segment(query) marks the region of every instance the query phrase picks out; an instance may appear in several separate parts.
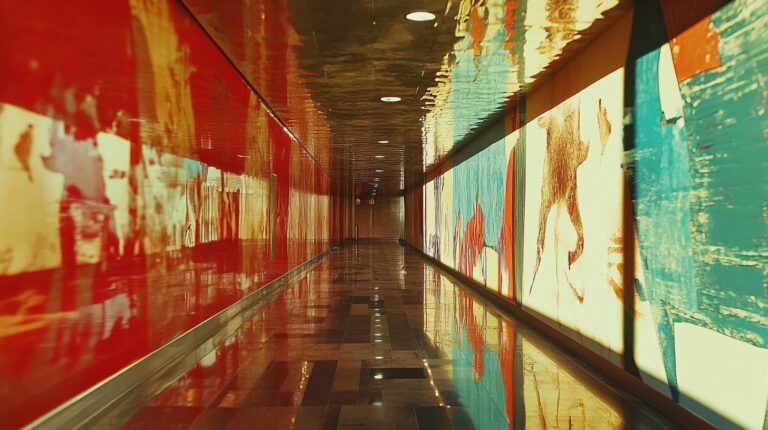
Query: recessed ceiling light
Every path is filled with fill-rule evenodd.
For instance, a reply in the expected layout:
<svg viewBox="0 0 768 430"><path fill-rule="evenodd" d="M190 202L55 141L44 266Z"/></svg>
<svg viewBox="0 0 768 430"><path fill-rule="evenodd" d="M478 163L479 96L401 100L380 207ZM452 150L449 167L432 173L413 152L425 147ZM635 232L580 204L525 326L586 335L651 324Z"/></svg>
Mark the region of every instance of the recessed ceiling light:
<svg viewBox="0 0 768 430"><path fill-rule="evenodd" d="M431 21L435 19L436 15L430 12L424 11L414 11L406 15L406 19L413 21L420 22Z"/></svg>
<svg viewBox="0 0 768 430"><path fill-rule="evenodd" d="M381 173L385 170L381 169L376 169L376 171L375 169L376 173Z"/></svg>
<svg viewBox="0 0 768 430"><path fill-rule="evenodd" d="M375 158L380 159L382 159L386 157L383 155L376 155Z"/></svg>
<svg viewBox="0 0 768 430"><path fill-rule="evenodd" d="M387 140L379 140L378 143L382 144L386 144L390 142Z"/></svg>
<svg viewBox="0 0 768 430"><path fill-rule="evenodd" d="M402 99L400 97L394 96L385 96L380 99L382 102L393 103L400 102Z"/></svg>

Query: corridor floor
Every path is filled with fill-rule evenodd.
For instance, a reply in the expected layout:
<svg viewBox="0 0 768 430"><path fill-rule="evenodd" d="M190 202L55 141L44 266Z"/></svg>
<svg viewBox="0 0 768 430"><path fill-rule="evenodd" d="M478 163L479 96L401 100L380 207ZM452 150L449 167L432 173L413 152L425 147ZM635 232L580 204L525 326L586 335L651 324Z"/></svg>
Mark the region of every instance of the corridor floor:
<svg viewBox="0 0 768 430"><path fill-rule="evenodd" d="M124 425L124 429L426 429L465 429L552 428L639 429L671 428L669 422L629 395L603 382L534 332L503 315L454 282L420 256L394 242L363 242L347 246L318 263L310 273L295 281L185 375L166 388Z"/></svg>

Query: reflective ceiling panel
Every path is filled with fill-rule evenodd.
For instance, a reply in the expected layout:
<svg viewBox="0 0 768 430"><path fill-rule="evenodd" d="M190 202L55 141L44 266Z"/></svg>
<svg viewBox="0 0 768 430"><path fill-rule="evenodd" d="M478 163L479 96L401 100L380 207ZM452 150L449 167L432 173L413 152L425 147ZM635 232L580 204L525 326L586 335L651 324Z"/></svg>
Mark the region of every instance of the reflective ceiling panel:
<svg viewBox="0 0 768 430"><path fill-rule="evenodd" d="M278 116L327 170L337 172L365 197L379 184L379 195L396 194L478 131L501 115L507 107L539 83L615 19L630 8L628 0L252 0L225 2L216 0L185 0L186 5ZM437 16L434 21L412 22L404 17L412 11L429 11ZM400 97L399 103L382 102L381 97Z"/></svg>

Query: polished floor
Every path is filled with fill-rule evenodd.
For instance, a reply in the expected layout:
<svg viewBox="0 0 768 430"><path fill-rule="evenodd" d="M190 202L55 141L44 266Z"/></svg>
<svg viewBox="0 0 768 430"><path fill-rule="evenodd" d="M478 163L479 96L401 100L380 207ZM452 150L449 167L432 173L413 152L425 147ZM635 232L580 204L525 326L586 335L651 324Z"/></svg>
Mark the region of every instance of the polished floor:
<svg viewBox="0 0 768 430"><path fill-rule="evenodd" d="M429 264L425 259L393 242L362 242L333 253L302 278L295 281L184 375L160 392L124 424L125 429L493 429L523 428L542 429L644 429L671 428L670 423L638 400L601 380L535 333L498 312Z"/></svg>

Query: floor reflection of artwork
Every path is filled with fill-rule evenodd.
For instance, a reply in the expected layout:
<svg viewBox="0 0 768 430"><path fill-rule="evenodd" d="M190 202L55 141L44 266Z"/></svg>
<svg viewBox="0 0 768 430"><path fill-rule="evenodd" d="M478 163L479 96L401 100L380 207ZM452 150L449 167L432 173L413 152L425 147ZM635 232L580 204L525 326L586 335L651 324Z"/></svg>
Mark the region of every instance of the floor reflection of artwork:
<svg viewBox="0 0 768 430"><path fill-rule="evenodd" d="M424 272L425 283L424 332L439 352L440 359L425 361L446 364L435 367L431 374L444 369L449 362L451 386L436 385L437 392L454 391L453 402L461 401L461 410L467 413L474 427L480 429L545 428L595 428L622 429L626 424L614 406L597 391L593 391L548 354L541 344L527 339L524 329L492 312L474 300L472 296L438 273L430 270Z"/></svg>
<svg viewBox="0 0 768 430"><path fill-rule="evenodd" d="M594 428L619 430L627 428L616 411L582 385L566 371L560 368L557 363L527 340L521 340L523 366L524 371L523 378L525 397L525 416L526 428L557 429L590 429Z"/></svg>

